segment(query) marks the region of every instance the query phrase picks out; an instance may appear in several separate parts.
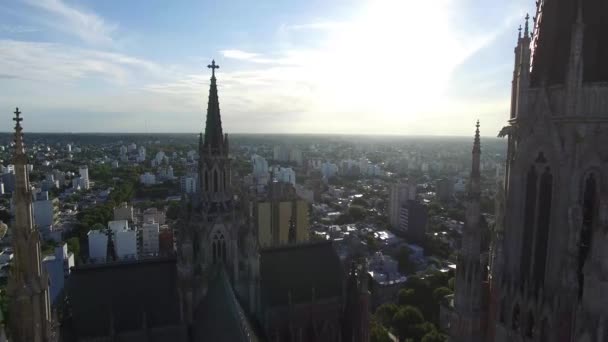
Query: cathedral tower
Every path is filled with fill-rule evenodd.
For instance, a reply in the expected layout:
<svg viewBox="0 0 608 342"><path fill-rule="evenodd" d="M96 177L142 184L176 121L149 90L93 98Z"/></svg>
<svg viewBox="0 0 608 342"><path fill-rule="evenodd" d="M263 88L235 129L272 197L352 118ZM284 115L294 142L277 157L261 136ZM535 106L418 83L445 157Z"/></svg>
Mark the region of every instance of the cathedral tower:
<svg viewBox="0 0 608 342"><path fill-rule="evenodd" d="M14 251L14 258L7 289L9 300L11 341L22 342L46 342L52 340L52 329L50 301L48 287L48 278L41 264L41 250L38 230L34 226L32 208L32 196L27 168L27 158L23 138L20 113L17 107L15 111L14 155L15 175L16 183L13 198L15 209L15 217L12 229L12 243Z"/></svg>
<svg viewBox="0 0 608 342"><path fill-rule="evenodd" d="M477 122L472 155L472 167L467 191L465 224L462 237L462 248L457 261L457 268L455 284L455 296L454 301L455 321L451 322L450 331L453 342L479 342L484 340L484 330L482 322L484 308L482 303L483 297L483 289L482 285L484 273L483 269L484 263L481 262L481 240L480 217L480 156L481 152L479 130L479 122Z"/></svg>
<svg viewBox="0 0 608 342"><path fill-rule="evenodd" d="M505 201L501 213L500 232L493 243L493 258L490 281L489 341L605 341L607 335L608 295L608 256L605 251L608 239L608 125L608 3L604 0L539 0L533 30L529 33L527 21L525 33L519 37L516 52L510 121L501 134L508 136L507 165L504 186Z"/></svg>
<svg viewBox="0 0 608 342"><path fill-rule="evenodd" d="M195 307L205 295L209 278L214 274L213 269L223 267L234 282L238 276L238 250L237 246L239 225L236 224L235 204L232 191L228 136L223 134L215 72L220 67L213 61L208 67L212 72L209 92L205 131L199 137L199 194L188 199L187 208L184 208L187 218L180 229L178 241L178 248L180 283L182 298L184 302L183 311L188 322L191 318Z"/></svg>

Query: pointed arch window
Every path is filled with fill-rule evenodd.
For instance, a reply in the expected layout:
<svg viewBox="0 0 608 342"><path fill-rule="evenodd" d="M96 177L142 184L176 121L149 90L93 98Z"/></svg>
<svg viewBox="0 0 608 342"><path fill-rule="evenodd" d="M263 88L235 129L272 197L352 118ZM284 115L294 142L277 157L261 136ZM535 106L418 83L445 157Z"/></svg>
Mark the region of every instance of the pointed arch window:
<svg viewBox="0 0 608 342"><path fill-rule="evenodd" d="M535 286L537 290L543 285L544 281L546 264L550 222L552 198L552 187L553 177L550 168L546 167L540 180L538 206L537 232L535 240L534 274L533 272Z"/></svg>
<svg viewBox="0 0 608 342"><path fill-rule="evenodd" d="M513 311L511 323L512 329L515 331L519 331L520 327L520 309L518 304L516 304Z"/></svg>
<svg viewBox="0 0 608 342"><path fill-rule="evenodd" d="M214 264L221 263L226 263L226 242L224 236L221 232L217 231L214 234L212 241L212 260Z"/></svg>
<svg viewBox="0 0 608 342"><path fill-rule="evenodd" d="M542 342L548 342L548 336L549 330L548 332L549 327L548 326L548 322L546 318L542 320L540 327L540 336L539 341Z"/></svg>
<svg viewBox="0 0 608 342"><path fill-rule="evenodd" d="M528 315L526 321L526 329L525 333L526 337L533 338L535 335L535 328L536 330L534 317L532 313L533 312L528 312Z"/></svg>
<svg viewBox="0 0 608 342"><path fill-rule="evenodd" d="M598 205L597 204L597 182L594 174L590 174L585 181L582 202L582 224L579 241L579 249L578 270L577 270L579 286L579 297L581 297L583 292L584 282L583 268L590 252L594 223Z"/></svg>
<svg viewBox="0 0 608 342"><path fill-rule="evenodd" d="M522 248L520 263L520 277L522 280L527 278L530 269L532 248L534 229L534 224L537 196L537 173L534 165L533 164L527 174L526 183L524 218Z"/></svg>
<svg viewBox="0 0 608 342"><path fill-rule="evenodd" d="M219 170L215 169L213 171L213 192L215 192L215 193L219 192L219 186L218 181L219 183L218 176L218 171Z"/></svg>
<svg viewBox="0 0 608 342"><path fill-rule="evenodd" d="M204 171L204 191L209 191L209 172L206 168Z"/></svg>

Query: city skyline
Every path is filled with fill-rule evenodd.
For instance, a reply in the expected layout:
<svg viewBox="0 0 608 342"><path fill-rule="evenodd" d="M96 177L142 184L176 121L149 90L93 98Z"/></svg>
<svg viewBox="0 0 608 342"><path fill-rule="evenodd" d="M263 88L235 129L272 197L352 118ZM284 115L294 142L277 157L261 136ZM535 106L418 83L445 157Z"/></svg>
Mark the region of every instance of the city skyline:
<svg viewBox="0 0 608 342"><path fill-rule="evenodd" d="M285 4L233 2L221 5L186 1L165 9L162 3L134 2L129 3L49 0L37 1L23 0L0 4L0 83L5 91L0 100L7 113L18 106L30 120L29 132L199 132L203 127L193 128L204 112L210 73L206 66L213 57L221 67L218 72L218 87L222 98L221 107L226 130L234 133L339 134L469 136L471 123L480 118L486 136L495 135L505 123L509 106L512 47L517 35L517 27L534 4L526 0L489 6L478 0L437 2L426 4L380 1L335 2L328 6L319 2ZM9 131L11 127L2 125L0 131Z"/></svg>

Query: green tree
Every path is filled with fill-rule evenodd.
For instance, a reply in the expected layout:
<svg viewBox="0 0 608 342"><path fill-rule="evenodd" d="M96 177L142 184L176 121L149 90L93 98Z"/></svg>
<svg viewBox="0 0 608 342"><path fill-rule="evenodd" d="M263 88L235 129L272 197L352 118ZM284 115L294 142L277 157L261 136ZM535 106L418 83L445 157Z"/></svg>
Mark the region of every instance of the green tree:
<svg viewBox="0 0 608 342"><path fill-rule="evenodd" d="M420 330L419 326L424 322L424 318L422 314L418 308L411 306L405 306L400 308L395 314L391 322L391 326L400 340L404 340L404 339L409 337L413 337L418 340L416 337L420 335Z"/></svg>
<svg viewBox="0 0 608 342"><path fill-rule="evenodd" d="M180 207L180 203L178 202L171 202L167 208L166 217L174 220L178 218L179 214Z"/></svg>
<svg viewBox="0 0 608 342"><path fill-rule="evenodd" d="M441 333L435 329L425 334L422 339L421 342L446 342L447 340L447 336Z"/></svg>
<svg viewBox="0 0 608 342"><path fill-rule="evenodd" d="M397 259L399 267L399 271L404 274L410 274L415 272L416 270L416 266L410 259L411 252L410 248L406 246L402 246L399 250L397 254Z"/></svg>
<svg viewBox="0 0 608 342"><path fill-rule="evenodd" d="M359 206L350 206L348 212L349 216L352 217L354 221L360 221L364 219L366 215L366 210L363 208Z"/></svg>
<svg viewBox="0 0 608 342"><path fill-rule="evenodd" d="M415 302L415 291L412 289L408 288L404 288L398 291L398 303L400 306L413 305Z"/></svg>
<svg viewBox="0 0 608 342"><path fill-rule="evenodd" d="M396 304L390 303L385 303L380 306L376 311L375 315L377 319L383 326L388 327L391 325L393 317L398 310L399 309Z"/></svg>
<svg viewBox="0 0 608 342"><path fill-rule="evenodd" d="M453 291L455 288L455 278L453 277L448 280L448 287Z"/></svg>
<svg viewBox="0 0 608 342"><path fill-rule="evenodd" d="M449 295L452 294L452 290L446 287L438 287L440 288L436 288L433 292L433 299L434 299L436 303L440 303L443 299L444 298Z"/></svg>
<svg viewBox="0 0 608 342"><path fill-rule="evenodd" d="M362 198L355 198L351 203L351 205L354 205L362 207L367 207L368 205L368 203Z"/></svg>
<svg viewBox="0 0 608 342"><path fill-rule="evenodd" d="M72 237L67 240L68 250L72 252L74 254L75 258L78 258L80 255L80 242L78 238L76 237Z"/></svg>
<svg viewBox="0 0 608 342"><path fill-rule="evenodd" d="M388 333L387 329L383 326L376 320L372 319L370 323L370 342L392 342Z"/></svg>

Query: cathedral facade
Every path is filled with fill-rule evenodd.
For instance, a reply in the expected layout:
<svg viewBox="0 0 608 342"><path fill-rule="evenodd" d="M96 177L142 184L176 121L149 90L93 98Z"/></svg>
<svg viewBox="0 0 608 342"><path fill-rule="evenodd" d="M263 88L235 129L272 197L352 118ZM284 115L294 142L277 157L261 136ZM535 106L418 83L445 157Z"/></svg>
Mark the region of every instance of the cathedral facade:
<svg viewBox="0 0 608 342"><path fill-rule="evenodd" d="M474 228L477 218L467 216L467 227L473 227L472 237L465 232L458 266L453 317L450 327L451 341L608 341L606 329L608 314L608 260L605 245L608 241L608 5L605 0L539 0L532 29L527 21L515 47L515 63L509 124L500 134L508 137L508 146L505 177L497 192L496 224L488 258L479 250Z"/></svg>

